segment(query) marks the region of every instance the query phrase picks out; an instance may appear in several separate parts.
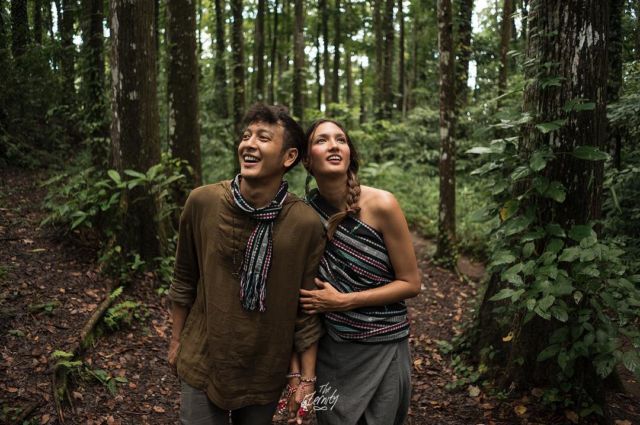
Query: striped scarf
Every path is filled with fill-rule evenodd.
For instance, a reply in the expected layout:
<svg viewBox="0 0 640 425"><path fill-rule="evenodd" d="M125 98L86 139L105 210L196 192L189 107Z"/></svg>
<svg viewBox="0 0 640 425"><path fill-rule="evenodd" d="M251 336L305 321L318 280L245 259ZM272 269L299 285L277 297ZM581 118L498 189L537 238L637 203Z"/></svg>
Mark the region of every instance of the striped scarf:
<svg viewBox="0 0 640 425"><path fill-rule="evenodd" d="M232 192L235 203L241 210L249 214L257 223L247 242L241 268L240 297L243 308L250 311L258 309L263 313L266 309L266 283L272 260L273 246L272 231L274 222L281 210L287 195L288 183L283 180L274 198L267 206L259 209L254 208L245 200L240 192L240 174L238 174L231 183Z"/></svg>

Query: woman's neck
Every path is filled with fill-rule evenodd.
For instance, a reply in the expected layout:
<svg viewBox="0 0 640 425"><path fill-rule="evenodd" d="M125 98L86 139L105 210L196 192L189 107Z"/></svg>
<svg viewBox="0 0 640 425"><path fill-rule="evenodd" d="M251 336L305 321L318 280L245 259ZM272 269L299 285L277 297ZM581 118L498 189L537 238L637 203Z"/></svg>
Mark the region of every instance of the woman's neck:
<svg viewBox="0 0 640 425"><path fill-rule="evenodd" d="M316 177L316 180L319 192L324 199L330 204L339 210L345 209L348 190L347 183L347 175L337 177Z"/></svg>

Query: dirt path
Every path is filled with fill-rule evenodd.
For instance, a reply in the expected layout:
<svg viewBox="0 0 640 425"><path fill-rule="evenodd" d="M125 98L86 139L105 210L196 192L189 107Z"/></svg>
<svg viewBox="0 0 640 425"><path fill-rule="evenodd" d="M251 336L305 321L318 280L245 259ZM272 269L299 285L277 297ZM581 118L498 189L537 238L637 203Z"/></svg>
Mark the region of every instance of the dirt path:
<svg viewBox="0 0 640 425"><path fill-rule="evenodd" d="M46 192L38 186L45 174L13 170L0 170L0 423L59 424L54 405L50 371L54 363L51 356L55 350L69 351L76 344L81 327L114 283L97 274L96 254L91 245L56 238L51 230L38 227L44 215L39 204ZM73 407L65 406L66 424L176 424L179 405L178 382L165 363L168 323L163 297L157 294L157 285L152 274L147 274L125 291L118 301L129 300L140 303L133 324L103 335L84 353L83 363L71 384ZM497 402L478 389L465 387L456 392L449 392L445 386L455 380L450 358L438 349L438 340L451 340L470 313L476 294L475 284L463 281L453 274L432 265L428 260L429 244L418 237L416 243L424 278L422 294L408 302L412 319L413 393L409 425L446 424L502 424L567 423L564 417L535 419L535 397ZM640 424L638 398L617 394L612 400L612 406L621 425ZM482 272L482 267L465 260L459 267L477 278ZM529 410L518 416L513 409L520 405Z"/></svg>

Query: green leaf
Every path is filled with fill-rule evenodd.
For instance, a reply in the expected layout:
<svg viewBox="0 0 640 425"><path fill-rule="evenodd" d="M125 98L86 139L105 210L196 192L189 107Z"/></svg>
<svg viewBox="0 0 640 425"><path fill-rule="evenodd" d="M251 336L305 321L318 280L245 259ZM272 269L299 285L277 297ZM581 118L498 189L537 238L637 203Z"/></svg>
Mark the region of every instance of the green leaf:
<svg viewBox="0 0 640 425"><path fill-rule="evenodd" d="M536 127L539 130L544 134L546 134L555 131L559 129L566 123L566 119L562 119L558 120L554 120L554 121L537 124Z"/></svg>
<svg viewBox="0 0 640 425"><path fill-rule="evenodd" d="M539 176L533 179L533 185L537 192L542 195L545 195L548 189L549 185L549 181L546 177L540 176Z"/></svg>
<svg viewBox="0 0 640 425"><path fill-rule="evenodd" d="M583 145L581 146L577 146L572 153L573 156L580 159L592 161L597 161L609 159L609 155L606 153L593 146Z"/></svg>
<svg viewBox="0 0 640 425"><path fill-rule="evenodd" d="M492 256L492 260L491 265L494 266L505 264L509 264L514 262L516 258L511 251L498 251Z"/></svg>
<svg viewBox="0 0 640 425"><path fill-rule="evenodd" d="M545 226L545 230L548 235L562 238L566 236L565 232L562 227L558 224L554 223L550 223Z"/></svg>
<svg viewBox="0 0 640 425"><path fill-rule="evenodd" d="M512 218L505 223L503 227L506 236L515 235L513 234L519 233L525 230L532 223L532 219L526 216L518 216Z"/></svg>
<svg viewBox="0 0 640 425"><path fill-rule="evenodd" d="M632 350L628 350L630 351L625 352L622 357L622 361L624 365L630 372L635 373L640 369L640 358L637 352Z"/></svg>
<svg viewBox="0 0 640 425"><path fill-rule="evenodd" d="M517 211L519 207L519 202L516 200L511 199L504 203L503 207L499 210L500 217L502 221L505 221L514 215Z"/></svg>
<svg viewBox="0 0 640 425"><path fill-rule="evenodd" d="M572 262L579 258L580 256L580 248L578 247L570 247L564 249L558 259L558 261L563 262Z"/></svg>
<svg viewBox="0 0 640 425"><path fill-rule="evenodd" d="M530 175L531 171L529 167L525 166L519 166L511 173L510 178L512 181L516 181L520 179L524 178Z"/></svg>
<svg viewBox="0 0 640 425"><path fill-rule="evenodd" d="M533 311L536 306L537 300L534 298L528 298L526 302L526 306L529 311Z"/></svg>
<svg viewBox="0 0 640 425"><path fill-rule="evenodd" d="M557 181L552 181L549 185L546 192L545 191L545 196L554 200L559 203L563 203L566 198L566 194L565 187L561 183Z"/></svg>
<svg viewBox="0 0 640 425"><path fill-rule="evenodd" d="M529 258L532 254L534 250L534 246L535 247L533 242L529 242L525 244L522 251L522 254L524 258Z"/></svg>
<svg viewBox="0 0 640 425"><path fill-rule="evenodd" d="M146 175L140 172L130 169L126 169L125 171L124 169L124 174L141 179L142 180L146 180Z"/></svg>
<svg viewBox="0 0 640 425"><path fill-rule="evenodd" d="M541 310L545 311L549 309L553 304L555 302L555 298L553 295L549 295L545 297L538 301L538 306Z"/></svg>
<svg viewBox="0 0 640 425"><path fill-rule="evenodd" d="M537 361L540 362L544 361L555 356L560 350L561 346L558 344L552 344L539 353L537 357Z"/></svg>
<svg viewBox="0 0 640 425"><path fill-rule="evenodd" d="M534 171L539 171L543 170L546 166L547 162L547 155L543 152L539 151L535 151L531 157L529 164L530 168Z"/></svg>
<svg viewBox="0 0 640 425"><path fill-rule="evenodd" d="M533 231L528 232L521 238L521 242L524 243L540 239L544 237L545 233L540 227L536 227Z"/></svg>
<svg viewBox="0 0 640 425"><path fill-rule="evenodd" d="M553 238L547 245L545 251L550 252L556 254L561 250L564 245L564 243L561 239Z"/></svg>
<svg viewBox="0 0 640 425"><path fill-rule="evenodd" d="M550 310L553 317L554 317L561 322L566 322L568 319L568 314L567 309L558 305L554 305Z"/></svg>
<svg viewBox="0 0 640 425"><path fill-rule="evenodd" d="M117 184L119 185L121 182L121 178L119 174L116 170L112 169L111 169L107 171L108 176Z"/></svg>
<svg viewBox="0 0 640 425"><path fill-rule="evenodd" d="M573 225L569 232L569 237L574 240L578 242L585 238L595 235L595 233L592 229L590 225Z"/></svg>
<svg viewBox="0 0 640 425"><path fill-rule="evenodd" d="M491 296L490 301L498 301L506 299L511 297L517 292L510 288L504 288L492 297Z"/></svg>

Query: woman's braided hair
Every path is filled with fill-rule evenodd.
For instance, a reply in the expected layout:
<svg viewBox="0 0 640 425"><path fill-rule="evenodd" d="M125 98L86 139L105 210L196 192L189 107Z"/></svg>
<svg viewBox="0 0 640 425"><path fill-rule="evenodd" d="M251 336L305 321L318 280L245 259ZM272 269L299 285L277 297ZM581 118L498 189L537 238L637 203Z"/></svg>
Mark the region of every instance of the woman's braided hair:
<svg viewBox="0 0 640 425"><path fill-rule="evenodd" d="M348 146L350 150L350 163L347 172L347 185L348 189L346 198L347 208L331 216L328 221L327 236L330 241L333 237L336 230L341 221L349 215L357 215L360 211L358 204L360 197L361 189L357 174L359 167L359 160L357 151L347 132L339 122L329 119L319 119L312 123L306 132L305 137L307 144L311 144L311 139L319 125L327 122L332 123L342 130L345 135ZM304 163L305 167L310 174L313 175L312 171L309 167L308 158L305 158ZM307 148L305 153L308 155L310 148Z"/></svg>

